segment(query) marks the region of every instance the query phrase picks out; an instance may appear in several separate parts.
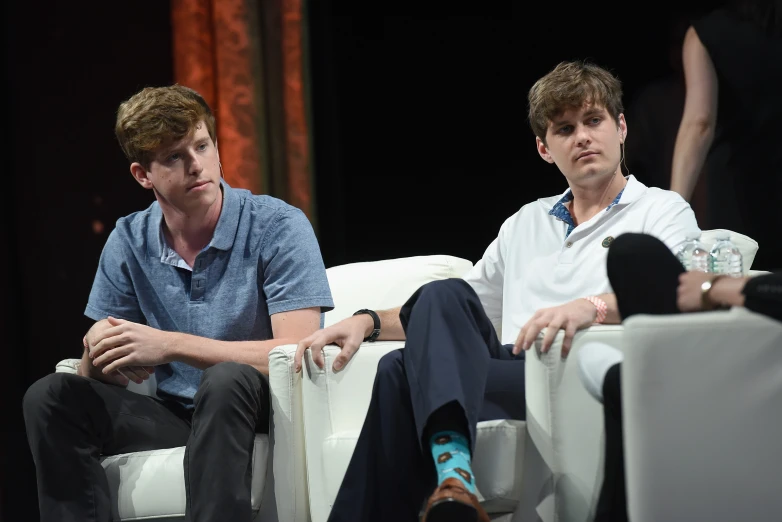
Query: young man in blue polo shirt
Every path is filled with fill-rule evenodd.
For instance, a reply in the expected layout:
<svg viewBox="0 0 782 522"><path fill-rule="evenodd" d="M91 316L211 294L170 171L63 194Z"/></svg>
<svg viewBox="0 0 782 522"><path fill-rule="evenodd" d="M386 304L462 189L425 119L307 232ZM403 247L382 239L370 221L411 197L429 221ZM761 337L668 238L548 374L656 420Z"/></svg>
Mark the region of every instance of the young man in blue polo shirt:
<svg viewBox="0 0 782 522"><path fill-rule="evenodd" d="M268 354L275 346L296 342L320 328L322 312L333 307L323 262L311 225L301 211L277 199L231 188L222 180L213 113L199 93L181 86L144 89L119 106L115 131L136 182L153 191L157 200L147 209L119 219L104 248L84 314L97 322L86 334L79 375L52 373L33 384L23 399L28 438L37 469L40 512L42 522L110 522L110 494L99 456L186 445L184 468L187 495L186 518L191 522L251 521L249 469L255 433L269 430ZM158 400L126 390L129 379L141 383L152 372L156 375Z"/></svg>

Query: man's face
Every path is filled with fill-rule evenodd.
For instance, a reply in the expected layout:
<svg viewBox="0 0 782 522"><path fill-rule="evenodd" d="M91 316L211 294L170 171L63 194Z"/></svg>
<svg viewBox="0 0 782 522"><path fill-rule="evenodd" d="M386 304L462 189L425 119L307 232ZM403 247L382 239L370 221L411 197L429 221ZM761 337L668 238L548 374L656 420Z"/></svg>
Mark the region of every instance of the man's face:
<svg viewBox="0 0 782 522"><path fill-rule="evenodd" d="M621 158L621 146L626 135L626 127L624 116L620 114L618 125L604 107L586 104L583 108L567 110L549 123L546 135L546 145L540 138L536 138L538 151L542 158L550 163L554 163L571 183L579 184L588 183L619 172L619 165Z"/></svg>
<svg viewBox="0 0 782 522"><path fill-rule="evenodd" d="M168 204L185 212L211 206L220 195L220 172L218 151L209 134L204 122L200 122L193 133L177 142L163 146L155 155L146 174L147 186L139 180L145 188L153 188L161 204Z"/></svg>

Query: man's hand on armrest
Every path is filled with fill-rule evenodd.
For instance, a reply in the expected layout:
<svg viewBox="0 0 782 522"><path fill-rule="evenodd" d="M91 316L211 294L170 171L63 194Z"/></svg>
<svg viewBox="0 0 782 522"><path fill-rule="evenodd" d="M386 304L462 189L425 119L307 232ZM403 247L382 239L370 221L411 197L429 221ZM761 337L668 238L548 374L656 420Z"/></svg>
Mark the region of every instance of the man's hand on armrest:
<svg viewBox="0 0 782 522"><path fill-rule="evenodd" d="M335 344L341 348L341 352L333 364L333 371L339 371L348 363L366 337L370 335L374 328L374 322L371 316L367 314L360 314L345 319L327 328L320 330L300 341L298 345L294 360L295 372L301 371L303 354L307 349L311 350L314 363L320 368L324 368L325 363L322 353L323 347L329 344ZM400 308L376 312L380 320L380 333L377 340L405 340L405 333L399 318Z"/></svg>
<svg viewBox="0 0 782 522"><path fill-rule="evenodd" d="M555 336L560 330L564 330L565 335L562 344L561 356L566 357L570 350L575 333L594 324L598 318L598 308L594 303L584 298L580 298L559 306L541 309L536 312L521 329L513 348L513 353L517 354L532 347L540 332L545 328L546 332L541 347L542 352L547 352L553 343ZM620 320L617 308L615 294L602 294L596 297L606 305L605 316L602 322L608 324L618 324Z"/></svg>

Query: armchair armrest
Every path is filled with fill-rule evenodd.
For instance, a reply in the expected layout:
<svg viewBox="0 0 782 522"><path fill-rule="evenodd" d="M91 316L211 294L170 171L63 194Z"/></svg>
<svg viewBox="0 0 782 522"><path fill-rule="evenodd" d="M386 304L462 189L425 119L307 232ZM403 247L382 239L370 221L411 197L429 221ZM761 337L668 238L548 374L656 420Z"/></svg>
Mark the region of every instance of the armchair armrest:
<svg viewBox="0 0 782 522"><path fill-rule="evenodd" d="M269 355L269 380L272 410L273 436L272 464L278 517L281 521L302 522L309 522L309 506L307 486L306 458L304 448L304 418L302 410L302 374L295 373L294 356L298 345L282 345L274 348Z"/></svg>
<svg viewBox="0 0 782 522"><path fill-rule="evenodd" d="M373 343L363 343L351 360L340 372L335 373L330 369L340 350L337 346L328 346L324 348L325 369L320 369L314 364L310 351L306 352L303 366L302 389L303 414L305 418L305 448L310 505L313 522L324 522L329 515L336 494L346 471L352 449L349 445L340 445L330 449L329 462L335 465L325 466L324 445L330 437L339 438L341 433L348 434L347 439L361 430L368 410L378 364L381 358L390 351L404 347L404 341L382 341Z"/></svg>
<svg viewBox="0 0 782 522"><path fill-rule="evenodd" d="M56 364L55 372L60 373L66 373L77 374L79 366L81 361L78 359L65 359Z"/></svg>
<svg viewBox="0 0 782 522"><path fill-rule="evenodd" d="M635 316L626 321L625 342L627 346L622 372L622 381L626 476L630 519L637 522L657 520L777 520L782 510L782 498L778 488L782 457L782 417L778 414L782 403L782 324L741 307L727 311L665 316Z"/></svg>
<svg viewBox="0 0 782 522"><path fill-rule="evenodd" d="M591 520L602 480L603 430L602 406L590 396L580 381L576 358L581 347L587 342L603 342L620 349L623 327L619 325L595 325L576 333L568 357L563 359L561 355L563 332L558 334L548 353L541 353L542 333L526 357L525 379L527 410L527 427L529 435L545 465L548 476L535 476L531 483L525 480L525 487L541 490L550 479L553 485L553 509L556 514L549 515L552 519L580 521Z"/></svg>

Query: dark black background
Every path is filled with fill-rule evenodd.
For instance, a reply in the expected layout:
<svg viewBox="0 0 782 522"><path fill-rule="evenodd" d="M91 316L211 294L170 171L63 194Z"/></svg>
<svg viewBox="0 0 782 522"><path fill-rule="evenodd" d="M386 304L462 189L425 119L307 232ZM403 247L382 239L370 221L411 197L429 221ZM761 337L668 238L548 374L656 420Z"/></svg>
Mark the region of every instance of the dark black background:
<svg viewBox="0 0 782 522"><path fill-rule="evenodd" d="M334 0L308 3L318 234L326 265L421 254L451 254L477 261L505 219L529 201L564 191L566 184L558 170L539 159L525 114L526 94L532 83L563 59L590 59L613 70L624 83L626 104L646 84L669 73L666 43L668 22L688 10L695 12L713 2L682 1L665 11L656 3L602 2L598 5L549 2L542 6L509 1L432 4L421 2L407 10L391 2L357 12ZM112 132L117 104L144 86L173 83L169 3L161 0L107 1L87 0L83 2L13 2L5 4L5 106L2 157L2 295L4 300L2 370L2 515L10 522L38 520L34 470L24 435L20 404L25 389L35 380L52 371L59 359L80 356L80 340L89 324L82 315L102 245L117 218L148 206L153 197L134 182ZM92 231L96 219L106 225L103 234Z"/></svg>

